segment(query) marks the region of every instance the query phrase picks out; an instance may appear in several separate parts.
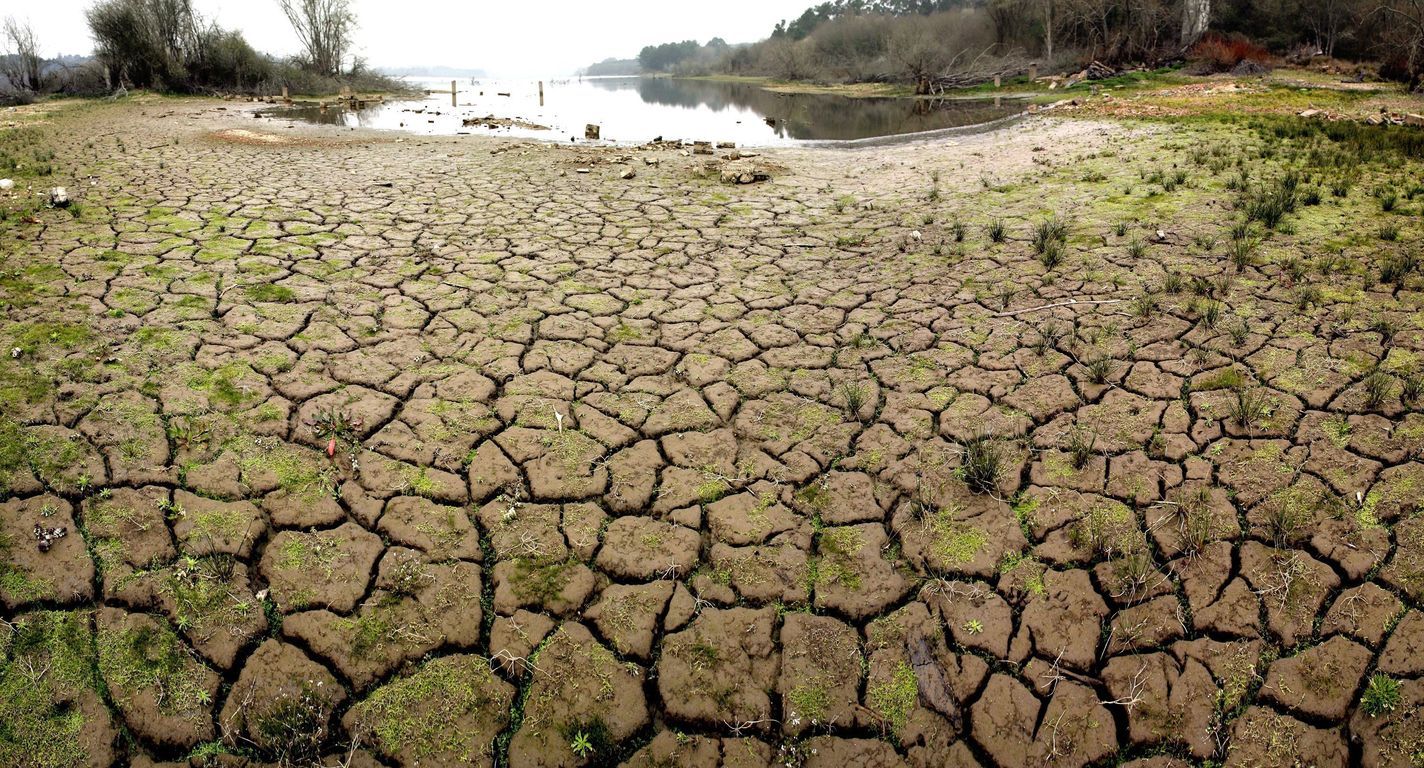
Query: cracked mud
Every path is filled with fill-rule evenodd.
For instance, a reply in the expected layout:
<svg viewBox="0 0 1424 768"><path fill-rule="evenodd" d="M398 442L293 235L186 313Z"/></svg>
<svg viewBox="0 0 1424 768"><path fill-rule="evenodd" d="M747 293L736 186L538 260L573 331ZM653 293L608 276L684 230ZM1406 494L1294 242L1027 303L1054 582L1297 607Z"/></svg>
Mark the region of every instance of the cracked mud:
<svg viewBox="0 0 1424 768"><path fill-rule="evenodd" d="M58 766L200 764L769 766L1274 765L1410 765L1424 749L1424 667L1421 371L1423 340L1415 161L1336 162L1339 145L1231 124L1039 118L979 136L862 150L774 150L770 182L725 185L707 160L669 147L589 149L481 138L420 139L314 128L266 134L217 101L155 100L51 113L37 129L67 167L76 204L9 221L1 284L7 351L0 365L0 602L7 627L0 645L0 764ZM1300 204L1270 223L1235 202L1290 176ZM38 546L35 531L68 530Z"/></svg>

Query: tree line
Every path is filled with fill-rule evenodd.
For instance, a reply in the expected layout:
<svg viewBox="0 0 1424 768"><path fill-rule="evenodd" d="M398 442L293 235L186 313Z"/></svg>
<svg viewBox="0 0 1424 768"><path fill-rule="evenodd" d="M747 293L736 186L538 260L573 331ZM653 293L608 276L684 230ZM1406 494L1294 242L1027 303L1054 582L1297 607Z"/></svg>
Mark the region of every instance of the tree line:
<svg viewBox="0 0 1424 768"><path fill-rule="evenodd" d="M644 70L685 74L721 73L848 81L915 81L948 73L996 73L1037 60L1046 69L1076 67L1095 60L1111 65L1141 64L1150 66L1197 58L1203 66L1230 66L1245 57L1264 58L1268 53L1302 59L1318 56L1379 61L1381 73L1419 86L1424 69L1424 0L832 0L808 7L800 16L779 22L760 43L730 46L719 40L702 47L693 41L645 47L638 59Z"/></svg>
<svg viewBox="0 0 1424 768"><path fill-rule="evenodd" d="M8 17L0 29L9 54L0 58L0 77L13 98L45 92L101 92L121 87L148 88L178 92L216 91L275 92L285 86L299 94L335 91L342 82L353 82L357 87L391 89L396 83L367 71L363 59L352 54L352 36L358 22L348 0L276 0L300 44L301 54L285 61L256 51L237 30L226 29L196 12L191 0L98 0L84 12L95 45L93 62L81 68L47 67L39 52L39 39L30 24Z"/></svg>

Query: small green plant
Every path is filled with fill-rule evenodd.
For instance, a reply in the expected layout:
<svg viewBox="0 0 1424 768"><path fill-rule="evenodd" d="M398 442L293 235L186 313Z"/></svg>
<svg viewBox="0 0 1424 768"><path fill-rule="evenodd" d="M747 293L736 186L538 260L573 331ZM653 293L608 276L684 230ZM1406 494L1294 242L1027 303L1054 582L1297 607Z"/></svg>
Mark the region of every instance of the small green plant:
<svg viewBox="0 0 1424 768"><path fill-rule="evenodd" d="M970 619L965 622L963 626L963 630L970 635L977 635L983 632L984 628L982 621L975 619Z"/></svg>
<svg viewBox="0 0 1424 768"><path fill-rule="evenodd" d="M1394 711L1399 706L1401 699L1401 691L1399 682L1385 674L1377 672L1372 676L1361 697L1360 706L1371 718Z"/></svg>
<svg viewBox="0 0 1424 768"><path fill-rule="evenodd" d="M585 758L594 754L595 750L589 735L583 731L575 733L569 745L572 752L579 758Z"/></svg>

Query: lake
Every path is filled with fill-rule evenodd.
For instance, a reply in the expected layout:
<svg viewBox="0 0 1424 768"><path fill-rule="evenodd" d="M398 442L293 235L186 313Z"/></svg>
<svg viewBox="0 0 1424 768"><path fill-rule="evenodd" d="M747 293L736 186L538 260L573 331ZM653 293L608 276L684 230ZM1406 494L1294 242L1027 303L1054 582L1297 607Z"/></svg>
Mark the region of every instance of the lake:
<svg viewBox="0 0 1424 768"><path fill-rule="evenodd" d="M418 88L444 91L421 98L372 104L360 110L333 106L323 110L314 104L263 110L261 115L276 120L290 120L436 135L487 133L556 141L583 140L585 124L599 124L603 141L639 144L656 138L735 142L740 146L769 146L816 142L864 141L981 125L1020 114L1024 105L1011 99L962 99L852 98L838 95L776 93L749 83L642 77L581 78L545 81L542 107L537 81L457 80L457 106L451 107L450 80L412 77L403 79ZM487 117L498 118L493 127L465 122Z"/></svg>

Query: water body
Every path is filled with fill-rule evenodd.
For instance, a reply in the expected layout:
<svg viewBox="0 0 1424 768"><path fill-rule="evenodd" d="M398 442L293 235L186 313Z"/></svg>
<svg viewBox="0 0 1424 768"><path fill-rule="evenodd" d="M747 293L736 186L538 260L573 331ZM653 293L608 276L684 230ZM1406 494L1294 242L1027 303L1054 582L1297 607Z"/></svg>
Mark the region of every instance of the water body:
<svg viewBox="0 0 1424 768"><path fill-rule="evenodd" d="M545 81L542 107L536 81L457 80L456 106L451 106L449 79L404 78L416 88L445 90L422 98L371 104L359 109L309 104L262 111L263 118L403 131L428 135L488 133L556 141L583 140L585 124L599 124L603 141L639 144L656 138L735 142L740 146L771 146L804 143L872 140L990 123L1021 113L1024 104L1011 99L964 99L854 98L829 94L790 94L771 92L753 84L665 78L617 77ZM517 122L493 127L466 125L464 121L488 116Z"/></svg>

